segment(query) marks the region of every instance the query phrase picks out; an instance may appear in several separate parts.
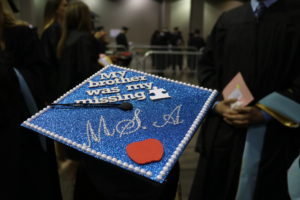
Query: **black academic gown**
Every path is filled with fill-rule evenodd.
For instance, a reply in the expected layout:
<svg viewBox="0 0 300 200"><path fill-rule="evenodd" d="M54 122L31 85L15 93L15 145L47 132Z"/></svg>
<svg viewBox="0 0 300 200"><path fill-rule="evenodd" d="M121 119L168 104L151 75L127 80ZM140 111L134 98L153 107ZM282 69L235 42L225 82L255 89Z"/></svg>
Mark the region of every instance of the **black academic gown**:
<svg viewBox="0 0 300 200"><path fill-rule="evenodd" d="M0 189L0 198L16 200L19 199L35 199L33 200L47 199L51 200L56 199L61 199L57 169L55 159L53 142L47 141L48 152L45 152L42 148L38 134L31 131L20 126L22 122L31 116L25 103L24 98L21 93L18 81L12 67L17 68L23 75L29 86L36 100L43 101L41 93L42 88L37 87L44 85L39 82L40 69L43 66L42 55L40 57L41 47L36 32L32 29L26 26L16 26L4 29L4 35L6 47L5 51L0 52L0 82L1 96L0 100L1 110L0 114L2 143L1 148L2 171L1 179L2 185ZM41 105L39 101L37 105Z"/></svg>
<svg viewBox="0 0 300 200"><path fill-rule="evenodd" d="M63 94L77 85L101 69L101 65L98 62L98 58L101 51L99 48L99 43L93 35L87 32L71 31L68 38L65 42L65 46L59 59L59 71L58 78L59 76L58 87L59 95Z"/></svg>
<svg viewBox="0 0 300 200"><path fill-rule="evenodd" d="M52 101L56 98L57 98L56 93L57 95L57 87L58 73L59 65L56 53L57 51L57 46L61 36L61 28L60 24L56 22L57 23L54 23L50 26L42 33L41 40L45 54L46 60L49 66L46 70L47 74L46 80L47 96L47 101L51 102Z"/></svg>
<svg viewBox="0 0 300 200"><path fill-rule="evenodd" d="M280 0L265 11L264 15L257 21L254 16L252 9L249 3L223 14L216 23L200 63L198 76L201 85L222 91L226 84L240 71L255 99L252 106L260 99L274 91L279 92L299 102L300 98L300 40L299 11L290 9L288 2ZM246 132L246 128L235 128L225 123L218 114L211 112L204 123L199 137L197 149L200 153L200 158L190 197L191 200L214 199L234 199L237 189ZM289 199L287 189L287 176L286 172L299 150L299 129L288 129L275 120L267 122L267 128L260 166L259 165L258 177L253 199L270 199L275 200Z"/></svg>
<svg viewBox="0 0 300 200"><path fill-rule="evenodd" d="M173 200L175 199L179 177L179 163L177 162L166 179L165 183L158 183L141 176L120 168L104 161L99 160L93 157L79 153L78 156L80 160L77 177L74 196L74 200L150 200Z"/></svg>
<svg viewBox="0 0 300 200"><path fill-rule="evenodd" d="M122 33L122 32L118 34L116 38L116 41L117 45L122 45L126 48L125 50L128 50L129 45L128 44L127 38L125 34L126 33ZM125 51L123 50L125 49L119 48L120 51Z"/></svg>
<svg viewBox="0 0 300 200"><path fill-rule="evenodd" d="M6 28L4 31L4 36L6 44L6 51L1 53L2 61L3 62L12 67L18 68L26 80L39 106L43 106L45 98L46 92L44 89L45 84L44 79L45 75L44 71L48 66L45 60L45 56L42 48L41 43L37 35L36 30L27 26L13 26L15 27Z"/></svg>
<svg viewBox="0 0 300 200"><path fill-rule="evenodd" d="M56 54L57 49L57 45L60 39L61 35L61 27L59 23L54 23L46 29L42 34L41 39L47 60L49 62L51 62L53 67L58 67L58 62Z"/></svg>

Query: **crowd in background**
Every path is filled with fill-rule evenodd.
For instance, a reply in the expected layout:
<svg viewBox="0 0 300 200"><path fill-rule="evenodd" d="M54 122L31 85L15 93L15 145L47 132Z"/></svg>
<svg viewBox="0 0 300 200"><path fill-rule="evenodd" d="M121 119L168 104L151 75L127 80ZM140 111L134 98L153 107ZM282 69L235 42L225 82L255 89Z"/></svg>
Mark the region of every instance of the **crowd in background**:
<svg viewBox="0 0 300 200"><path fill-rule="evenodd" d="M204 38L201 36L199 28L189 34L187 45L185 44L184 39L180 30L179 27L173 27L173 31L169 31L169 30L165 28L161 30L155 30L151 37L150 44L152 51L165 51L160 54L152 56L152 66L156 68L159 71L157 72L160 76L164 76L163 71L171 65L173 72L174 74L178 68L181 73L183 69L183 55L179 53L182 51L199 52L205 45ZM199 58L199 57L191 55L193 56L188 56L187 65L191 70L195 70L195 67ZM173 55L167 55L166 51L176 53Z"/></svg>

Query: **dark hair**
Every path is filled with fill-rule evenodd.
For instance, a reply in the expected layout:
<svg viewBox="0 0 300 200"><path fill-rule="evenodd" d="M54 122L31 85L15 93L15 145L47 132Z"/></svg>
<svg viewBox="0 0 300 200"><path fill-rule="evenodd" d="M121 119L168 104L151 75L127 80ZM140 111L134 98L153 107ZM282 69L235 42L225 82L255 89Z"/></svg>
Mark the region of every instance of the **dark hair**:
<svg viewBox="0 0 300 200"><path fill-rule="evenodd" d="M124 26L123 25L122 30L127 31L128 31L128 27Z"/></svg>
<svg viewBox="0 0 300 200"><path fill-rule="evenodd" d="M0 2L0 50L4 50L5 48L5 43L3 33L5 28L8 27L20 25L28 25L28 23L24 22L25 21L17 20L14 16L14 15L8 12L6 12L3 6L1 0Z"/></svg>
<svg viewBox="0 0 300 200"><path fill-rule="evenodd" d="M47 27L48 27L53 23L56 21L57 15L56 13L62 1L63 0L48 0L45 7L44 12L43 28L44 31Z"/></svg>
<svg viewBox="0 0 300 200"><path fill-rule="evenodd" d="M100 31L104 30L104 27L102 26L98 26L97 28L96 26L96 31Z"/></svg>
<svg viewBox="0 0 300 200"><path fill-rule="evenodd" d="M73 30L81 31L86 32L90 32L92 31L91 18L90 11L87 5L84 3L80 1L69 3L66 13L62 31L62 35L60 40L58 44L57 52L58 58L61 54L62 50L64 47L65 41L69 35L69 33Z"/></svg>

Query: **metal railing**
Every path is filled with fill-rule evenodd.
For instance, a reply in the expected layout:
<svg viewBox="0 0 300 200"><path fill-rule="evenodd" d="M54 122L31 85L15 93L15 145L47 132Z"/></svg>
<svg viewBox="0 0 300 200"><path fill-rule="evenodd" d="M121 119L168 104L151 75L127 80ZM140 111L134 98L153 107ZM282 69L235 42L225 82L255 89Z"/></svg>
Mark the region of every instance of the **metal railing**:
<svg viewBox="0 0 300 200"><path fill-rule="evenodd" d="M152 72L154 71L159 73L171 67L172 69L173 70L177 70L175 69L179 68L179 70L188 69L191 71L196 71L199 60L201 58L202 52L200 51L147 51L143 57L143 61L141 66L143 71L148 72Z"/></svg>
<svg viewBox="0 0 300 200"><path fill-rule="evenodd" d="M123 51L127 51L127 49L124 45L110 44L108 45L107 46L107 51L110 52Z"/></svg>
<svg viewBox="0 0 300 200"><path fill-rule="evenodd" d="M167 69L175 71L179 68L179 71L186 68L190 72L195 72L200 58L202 54L202 49L198 52L195 47L183 46L179 47L169 46L147 45L132 45L129 51L133 54L130 62L129 67L140 70L152 73L152 72L157 73L163 72ZM128 51L125 46L121 45L111 44L107 46L108 48L107 55L115 55L119 53L117 52Z"/></svg>
<svg viewBox="0 0 300 200"><path fill-rule="evenodd" d="M194 47L186 46L180 46L162 45L134 45L130 47L130 51L135 52L144 52L144 53L150 50L164 50L175 51L179 50L184 51L194 51L198 50Z"/></svg>
<svg viewBox="0 0 300 200"><path fill-rule="evenodd" d="M137 66L142 66L143 64L143 60L146 53L150 51L161 51L176 52L197 51L195 47L183 46L179 46L177 47L169 45L168 46L164 45L133 45L132 47L131 45L130 51L132 52L133 56L133 58L132 63Z"/></svg>

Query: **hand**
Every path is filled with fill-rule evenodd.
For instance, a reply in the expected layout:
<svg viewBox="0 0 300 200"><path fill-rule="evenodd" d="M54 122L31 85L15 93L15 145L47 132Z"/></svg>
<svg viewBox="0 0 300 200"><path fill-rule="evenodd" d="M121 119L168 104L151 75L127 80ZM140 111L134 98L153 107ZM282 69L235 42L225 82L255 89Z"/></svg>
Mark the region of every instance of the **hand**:
<svg viewBox="0 0 300 200"><path fill-rule="evenodd" d="M231 105L235 103L238 100L236 99L229 99L221 101L217 104L216 103L215 110L216 112L221 115L224 116L225 113L229 114L230 113L238 113L233 109L232 109Z"/></svg>
<svg viewBox="0 0 300 200"><path fill-rule="evenodd" d="M244 107L240 107L232 109L236 112L227 112L223 114L224 120L229 124L238 127L247 127L250 125L254 124L263 123L265 120L263 115L259 109L257 107L253 106L248 106Z"/></svg>

